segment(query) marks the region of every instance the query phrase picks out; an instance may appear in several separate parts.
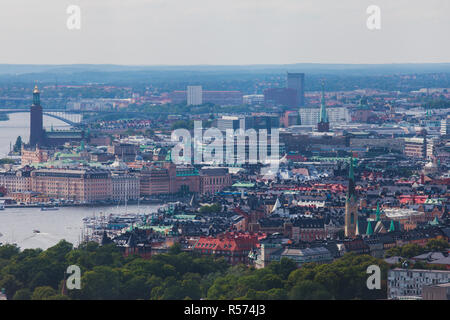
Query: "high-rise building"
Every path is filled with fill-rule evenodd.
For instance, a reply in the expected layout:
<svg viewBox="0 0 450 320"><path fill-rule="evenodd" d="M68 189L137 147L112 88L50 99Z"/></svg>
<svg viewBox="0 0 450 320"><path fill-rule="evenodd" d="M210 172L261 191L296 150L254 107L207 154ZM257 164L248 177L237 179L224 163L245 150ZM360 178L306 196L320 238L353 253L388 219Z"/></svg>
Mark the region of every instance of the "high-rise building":
<svg viewBox="0 0 450 320"><path fill-rule="evenodd" d="M288 71L287 76L287 88L296 90L296 94L297 100L296 98L297 105L295 106L299 107L304 105L304 80L305 74L303 73L289 73Z"/></svg>
<svg viewBox="0 0 450 320"><path fill-rule="evenodd" d="M442 120L441 121L441 127L440 134L443 135L450 135L450 116L448 116Z"/></svg>
<svg viewBox="0 0 450 320"><path fill-rule="evenodd" d="M187 105L201 105L203 102L203 96L202 87L200 86L188 86L187 89Z"/></svg>
<svg viewBox="0 0 450 320"><path fill-rule="evenodd" d="M354 237L359 234L358 225L358 209L357 198L355 188L355 182L353 162L353 156L350 160L349 171L349 180L347 193L346 197L345 212L345 237Z"/></svg>
<svg viewBox="0 0 450 320"><path fill-rule="evenodd" d="M322 82L322 93L320 110L319 117L319 121L317 125L318 131L321 132L328 132L329 130L329 124L328 115L327 113L325 99L324 85Z"/></svg>
<svg viewBox="0 0 450 320"><path fill-rule="evenodd" d="M33 147L37 145L44 145L44 138L45 136L43 126L43 114L42 107L40 103L40 93L38 88L36 84L33 93L33 103L30 109L30 137L29 144Z"/></svg>
<svg viewBox="0 0 450 320"><path fill-rule="evenodd" d="M205 103L210 103L216 105L231 105L235 106L243 104L243 95L241 91L208 91L202 90L202 86L190 86L187 91L172 91L169 95L170 100L175 104L181 104L186 103L189 105L197 105Z"/></svg>

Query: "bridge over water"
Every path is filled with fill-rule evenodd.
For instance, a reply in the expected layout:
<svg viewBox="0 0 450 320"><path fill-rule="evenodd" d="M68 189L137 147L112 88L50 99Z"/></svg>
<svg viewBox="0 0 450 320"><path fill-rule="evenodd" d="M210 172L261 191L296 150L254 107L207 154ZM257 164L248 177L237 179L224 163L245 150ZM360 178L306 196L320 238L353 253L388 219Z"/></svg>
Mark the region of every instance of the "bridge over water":
<svg viewBox="0 0 450 320"><path fill-rule="evenodd" d="M167 116L167 115L172 113L165 112L153 113L147 113L138 111L116 110L103 111L83 110L85 111L78 110L56 109L44 109L43 112L44 115L55 118L64 122L72 126L78 126L86 123L86 120L83 118L88 118L89 122L95 121L105 116L105 114L120 114L124 118L145 119L149 119L163 115ZM25 109L0 109L0 113L16 113L29 112L29 108ZM89 117L85 116L89 115Z"/></svg>
<svg viewBox="0 0 450 320"><path fill-rule="evenodd" d="M53 110L43 110L43 115L49 116L64 122L72 126L77 126L81 124L82 124L82 118L83 118L82 114L78 113L74 113L65 111ZM13 113L28 113L30 109L0 109L0 113L4 113L8 114Z"/></svg>

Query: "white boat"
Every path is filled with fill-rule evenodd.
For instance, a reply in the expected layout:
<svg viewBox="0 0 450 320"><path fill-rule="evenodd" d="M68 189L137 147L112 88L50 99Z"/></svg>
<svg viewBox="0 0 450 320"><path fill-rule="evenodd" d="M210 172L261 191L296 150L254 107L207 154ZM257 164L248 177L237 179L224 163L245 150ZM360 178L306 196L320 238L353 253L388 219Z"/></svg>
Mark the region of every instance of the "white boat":
<svg viewBox="0 0 450 320"><path fill-rule="evenodd" d="M59 208L55 207L41 207L41 211L50 211L59 210Z"/></svg>

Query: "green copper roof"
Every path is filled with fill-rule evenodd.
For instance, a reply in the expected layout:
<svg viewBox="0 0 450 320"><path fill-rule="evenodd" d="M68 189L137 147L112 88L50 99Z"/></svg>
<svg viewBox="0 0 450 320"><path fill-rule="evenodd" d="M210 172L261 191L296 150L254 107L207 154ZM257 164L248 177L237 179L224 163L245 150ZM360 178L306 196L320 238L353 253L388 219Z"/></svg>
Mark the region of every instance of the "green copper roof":
<svg viewBox="0 0 450 320"><path fill-rule="evenodd" d="M370 109L367 102L367 98L368 97L365 96L361 97L358 107L358 109L367 110L369 110Z"/></svg>
<svg viewBox="0 0 450 320"><path fill-rule="evenodd" d="M376 221L380 221L381 219L380 214L381 216L379 205L379 203L377 203L376 217Z"/></svg>
<svg viewBox="0 0 450 320"><path fill-rule="evenodd" d="M395 231L395 227L394 222L395 221L391 220L390 229L389 227L389 232L391 232Z"/></svg>
<svg viewBox="0 0 450 320"><path fill-rule="evenodd" d="M196 215L180 214L178 215L174 215L174 217L172 218L179 220L177 219L182 220L191 220L195 219Z"/></svg>
<svg viewBox="0 0 450 320"><path fill-rule="evenodd" d="M366 235L372 235L373 233L372 224L371 226L371 221L368 221L366 233Z"/></svg>
<svg viewBox="0 0 450 320"><path fill-rule="evenodd" d="M232 187L251 188L255 186L255 184L254 183L246 182L238 182L232 185Z"/></svg>
<svg viewBox="0 0 450 320"><path fill-rule="evenodd" d="M354 173L353 162L353 158L352 156L350 160L349 175L349 179L355 180L354 179Z"/></svg>

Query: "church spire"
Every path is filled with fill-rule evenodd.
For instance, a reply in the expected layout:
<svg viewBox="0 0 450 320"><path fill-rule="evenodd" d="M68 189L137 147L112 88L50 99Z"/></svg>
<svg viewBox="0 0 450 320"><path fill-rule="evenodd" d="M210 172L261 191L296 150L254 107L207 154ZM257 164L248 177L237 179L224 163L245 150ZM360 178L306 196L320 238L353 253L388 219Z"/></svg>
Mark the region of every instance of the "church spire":
<svg viewBox="0 0 450 320"><path fill-rule="evenodd" d="M395 231L395 227L394 222L392 219L391 222L390 227L388 231L391 232Z"/></svg>
<svg viewBox="0 0 450 320"><path fill-rule="evenodd" d="M377 203L376 217L376 221L380 221L381 219L381 215L380 210L379 203Z"/></svg>
<svg viewBox="0 0 450 320"><path fill-rule="evenodd" d="M366 235L372 235L373 233L373 229L371 223L371 221L367 221L368 225L367 223Z"/></svg>
<svg viewBox="0 0 450 320"><path fill-rule="evenodd" d="M328 132L329 130L329 125L328 116L326 108L325 95L324 83L322 80L322 89L321 104L319 114L319 121L317 125L317 128L319 132Z"/></svg>
<svg viewBox="0 0 450 320"><path fill-rule="evenodd" d="M349 179L347 197L347 201L350 200L351 197L355 195L355 183L354 170L353 161L353 157L350 158L349 171Z"/></svg>
<svg viewBox="0 0 450 320"><path fill-rule="evenodd" d="M353 157L350 158L349 173L349 177L348 188L346 197L345 212L345 237L355 237L356 233L360 233L358 222L358 214L357 199L355 189L355 181L353 165Z"/></svg>
<svg viewBox="0 0 450 320"><path fill-rule="evenodd" d="M319 122L328 123L328 117L326 109L325 96L324 82L322 82L322 91L321 102L320 113Z"/></svg>

